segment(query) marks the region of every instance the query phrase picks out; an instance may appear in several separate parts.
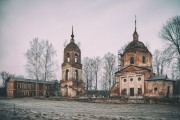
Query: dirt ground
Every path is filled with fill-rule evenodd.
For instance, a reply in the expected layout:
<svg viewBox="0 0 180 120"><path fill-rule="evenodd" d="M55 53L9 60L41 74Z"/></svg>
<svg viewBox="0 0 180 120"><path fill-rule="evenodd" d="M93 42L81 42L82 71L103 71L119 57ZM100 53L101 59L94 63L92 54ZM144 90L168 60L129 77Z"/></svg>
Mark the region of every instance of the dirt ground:
<svg viewBox="0 0 180 120"><path fill-rule="evenodd" d="M71 101L59 101L41 100L30 98L19 98L15 99L0 99L0 120L147 120L156 120L160 119L163 120L180 120L180 105L172 105L166 104L162 105L152 104L116 104L94 103L79 102Z"/></svg>

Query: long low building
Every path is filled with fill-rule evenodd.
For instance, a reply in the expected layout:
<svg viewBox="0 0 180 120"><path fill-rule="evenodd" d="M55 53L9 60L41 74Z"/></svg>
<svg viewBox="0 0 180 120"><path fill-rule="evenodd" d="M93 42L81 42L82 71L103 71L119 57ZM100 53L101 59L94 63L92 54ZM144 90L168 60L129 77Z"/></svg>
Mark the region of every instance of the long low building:
<svg viewBox="0 0 180 120"><path fill-rule="evenodd" d="M9 97L26 97L39 96L43 96L46 91L46 95L51 95L53 91L52 92L52 87L53 81L47 81L37 80L39 81L35 80L22 78L13 77L9 77L6 82L6 96ZM45 91L44 89L45 87ZM36 85L37 83L37 86ZM36 89L37 88L37 91Z"/></svg>

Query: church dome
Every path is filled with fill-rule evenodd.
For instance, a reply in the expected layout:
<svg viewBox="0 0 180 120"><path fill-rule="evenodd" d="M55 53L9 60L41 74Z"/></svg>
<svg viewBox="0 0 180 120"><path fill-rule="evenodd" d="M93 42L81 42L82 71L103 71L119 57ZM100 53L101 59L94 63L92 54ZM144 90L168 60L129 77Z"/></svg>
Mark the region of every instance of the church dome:
<svg viewBox="0 0 180 120"><path fill-rule="evenodd" d="M125 49L125 50L136 49L134 48L139 48L147 50L147 47L142 43L144 42L138 41L133 40L133 41L129 43Z"/></svg>
<svg viewBox="0 0 180 120"><path fill-rule="evenodd" d="M66 47L65 49L72 50L78 50L76 51L80 50L77 44L74 43L76 42L70 42Z"/></svg>

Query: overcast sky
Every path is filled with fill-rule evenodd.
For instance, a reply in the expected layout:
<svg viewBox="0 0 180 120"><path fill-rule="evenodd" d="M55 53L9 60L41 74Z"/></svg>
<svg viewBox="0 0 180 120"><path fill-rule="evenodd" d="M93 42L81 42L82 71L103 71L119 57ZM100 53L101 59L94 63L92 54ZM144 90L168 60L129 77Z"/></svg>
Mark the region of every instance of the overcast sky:
<svg viewBox="0 0 180 120"><path fill-rule="evenodd" d="M118 49L132 40L132 35L134 31L134 16L137 15L137 31L139 35L139 40L145 44L149 43L149 50L153 53L155 49L161 49L163 44L157 35L163 23L164 23L170 18L176 15L180 15L180 0L0 0L0 71L4 70L17 75L23 75L28 78L24 66L26 63L25 53L29 47L29 41L36 37L44 40L48 39L53 45L57 51L57 57L60 67L63 59L63 52L64 48L63 44L65 40L70 41L71 30L72 24L74 27L75 43L80 42L81 44L82 59L87 56L90 57L99 56L103 57L104 53L110 52L117 55ZM57 72L56 76L58 80L61 78L61 67Z"/></svg>

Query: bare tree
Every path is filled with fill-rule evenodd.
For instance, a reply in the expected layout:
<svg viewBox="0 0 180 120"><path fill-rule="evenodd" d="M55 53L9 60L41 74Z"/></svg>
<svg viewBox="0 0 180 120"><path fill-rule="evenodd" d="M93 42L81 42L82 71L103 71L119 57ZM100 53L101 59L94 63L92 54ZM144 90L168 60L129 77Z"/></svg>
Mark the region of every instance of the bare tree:
<svg viewBox="0 0 180 120"><path fill-rule="evenodd" d="M93 59L92 64L93 70L95 77L95 89L97 92L97 88L98 84L97 85L98 81L98 76L100 72L101 66L101 60L99 56L94 58Z"/></svg>
<svg viewBox="0 0 180 120"><path fill-rule="evenodd" d="M105 74L108 79L109 87L109 92L111 88L114 83L115 83L114 74L116 66L116 56L115 55L111 53L108 53L104 55L104 70Z"/></svg>
<svg viewBox="0 0 180 120"><path fill-rule="evenodd" d="M41 64L42 74L42 78L44 81L44 95L45 93L45 81L50 80L52 80L55 76L54 72L56 71L58 67L57 63L58 62L54 60L54 58L56 54L56 52L53 46L51 45L53 44L48 42L50 41L46 40L47 41L42 40L40 44L41 44L42 48L42 55L40 63Z"/></svg>
<svg viewBox="0 0 180 120"><path fill-rule="evenodd" d="M156 72L156 74L161 75L164 73L164 70L167 65L169 65L171 59L167 58L166 54L164 54L164 51L160 51L156 49L153 55L153 66Z"/></svg>
<svg viewBox="0 0 180 120"><path fill-rule="evenodd" d="M127 44L125 44L125 45L121 47L118 51L118 70L122 69L122 67L121 58L127 46Z"/></svg>
<svg viewBox="0 0 180 120"><path fill-rule="evenodd" d="M55 75L53 74L57 69L58 67L56 59L55 61L54 59L56 55L56 51L52 45L52 43L49 43L48 40L44 41L43 39L41 42L42 48L43 53L42 51L41 66L43 72L42 75L43 80L51 80L53 79Z"/></svg>
<svg viewBox="0 0 180 120"><path fill-rule="evenodd" d="M91 59L87 57L86 56L83 60L83 78L85 82L86 91L88 92L90 86L91 87L93 85L92 84L90 80L91 73L90 75L91 71ZM91 85L90 85L90 84L91 84Z"/></svg>
<svg viewBox="0 0 180 120"><path fill-rule="evenodd" d="M109 78L108 80L108 75L107 71L104 71L102 77L102 81L101 79L102 83L101 81L102 89L104 90L108 90L108 82Z"/></svg>
<svg viewBox="0 0 180 120"><path fill-rule="evenodd" d="M34 38L31 42L30 40L30 47L25 54L25 55L27 59L26 70L30 76L31 77L37 80L39 80L41 76L40 74L41 72L40 60L42 55L42 46L41 46L38 38Z"/></svg>
<svg viewBox="0 0 180 120"><path fill-rule="evenodd" d="M90 77L89 82L89 86L90 90L94 89L93 86L94 80L93 67L93 59L91 57L89 62L90 68L90 72L89 75L90 75L89 79Z"/></svg>
<svg viewBox="0 0 180 120"><path fill-rule="evenodd" d="M170 59L172 59L172 62L175 58L178 61L180 61L180 16L176 16L171 18L166 22L168 23L164 24L159 33L159 37L162 39L166 46L165 49L166 53L168 54ZM180 74L180 66L178 63L177 66L176 66L179 72L178 74Z"/></svg>
<svg viewBox="0 0 180 120"><path fill-rule="evenodd" d="M170 65L171 65L171 73L172 79L176 79L177 81L180 77L179 71L180 72L178 68L180 68L176 66L180 64L180 61L176 60L173 60Z"/></svg>
<svg viewBox="0 0 180 120"><path fill-rule="evenodd" d="M15 77L15 74L10 74L9 72L3 71L1 72L0 73L0 74L3 80L2 86L5 87L6 81L9 77Z"/></svg>
<svg viewBox="0 0 180 120"><path fill-rule="evenodd" d="M31 41L30 42L30 47L25 54L25 55L27 59L27 63L25 67L27 72L28 72L29 76L35 79L36 79L36 97L37 95L37 84L38 80L45 80L43 81L50 80L52 77L53 79L54 74L52 73L57 69L54 69L55 64L56 66L54 59L53 59L56 53L56 52L51 44L47 41L41 40L43 41L39 41L38 38L36 38Z"/></svg>
<svg viewBox="0 0 180 120"><path fill-rule="evenodd" d="M28 72L29 76L35 79L36 79L36 97L37 95L37 83L41 76L42 71L41 70L41 62L40 62L42 54L42 46L41 46L38 38L34 38L31 42L30 40L30 49L28 49L26 53L25 54L25 55L27 59L27 63L25 67L27 72Z"/></svg>

